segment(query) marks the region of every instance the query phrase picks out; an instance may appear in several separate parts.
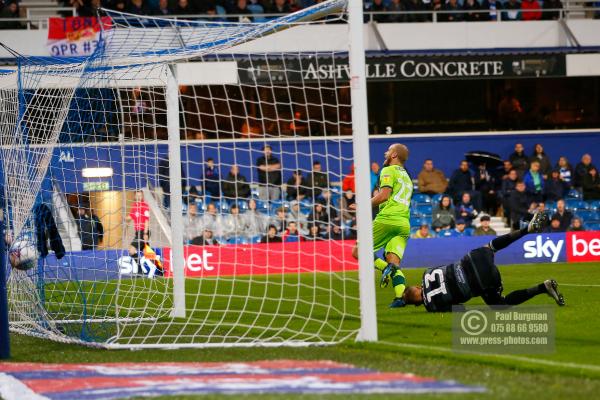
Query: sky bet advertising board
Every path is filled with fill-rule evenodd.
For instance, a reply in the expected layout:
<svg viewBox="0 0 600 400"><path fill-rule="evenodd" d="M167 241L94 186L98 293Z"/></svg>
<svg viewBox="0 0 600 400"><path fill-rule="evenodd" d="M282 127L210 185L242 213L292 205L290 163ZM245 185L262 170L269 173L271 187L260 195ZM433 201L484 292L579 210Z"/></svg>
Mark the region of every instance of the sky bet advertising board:
<svg viewBox="0 0 600 400"><path fill-rule="evenodd" d="M184 246L185 276L192 278L215 276L293 274L317 271L326 273L331 272L356 271L359 265L351 258L350 253L355 241L334 241L218 246ZM600 231L528 235L507 248L496 253L496 264L501 265L538 263L579 262L600 262ZM136 274L138 268L132 266L126 251L108 250L93 253L89 251L73 252L58 261L51 253L44 262L46 280L66 279L75 275L79 279L92 280L96 279L105 280ZM468 251L487 244L494 237L482 236L480 237L420 239L411 239L402 262L403 268L417 268L447 264L461 259ZM170 247L159 250L167 278L172 276ZM345 257L341 257L342 251L347 253Z"/></svg>

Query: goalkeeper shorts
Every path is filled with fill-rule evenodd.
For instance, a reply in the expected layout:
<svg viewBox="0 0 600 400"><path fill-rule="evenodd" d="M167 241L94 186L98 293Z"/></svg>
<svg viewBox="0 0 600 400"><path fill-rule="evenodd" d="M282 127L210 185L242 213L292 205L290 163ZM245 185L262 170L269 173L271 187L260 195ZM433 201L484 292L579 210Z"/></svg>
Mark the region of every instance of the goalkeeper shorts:
<svg viewBox="0 0 600 400"><path fill-rule="evenodd" d="M408 220L401 220L392 225L380 222L376 220L373 221L373 233L374 253L382 248L385 248L385 253L392 253L397 255L401 259L402 259L410 234L410 224Z"/></svg>

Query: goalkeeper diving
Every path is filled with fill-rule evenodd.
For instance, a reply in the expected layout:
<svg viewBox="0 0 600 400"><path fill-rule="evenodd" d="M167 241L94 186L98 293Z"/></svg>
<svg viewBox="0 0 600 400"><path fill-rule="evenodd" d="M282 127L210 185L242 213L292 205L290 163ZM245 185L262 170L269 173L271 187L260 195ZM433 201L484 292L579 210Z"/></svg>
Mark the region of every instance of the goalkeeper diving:
<svg viewBox="0 0 600 400"><path fill-rule="evenodd" d="M405 303L402 299L405 289L405 278L400 268L401 263L410 233L410 207L413 188L413 183L404 166L408 158L409 152L405 145L397 143L391 145L385 153L384 167L380 172L378 193L372 197L371 202L372 207L379 207L379 211L373 222L373 248L375 252L383 248L385 260L375 256L375 268L382 272L380 287L387 287L391 280L395 295L394 301L390 304L390 308L402 307ZM357 244L353 250L353 256L358 259L358 249Z"/></svg>

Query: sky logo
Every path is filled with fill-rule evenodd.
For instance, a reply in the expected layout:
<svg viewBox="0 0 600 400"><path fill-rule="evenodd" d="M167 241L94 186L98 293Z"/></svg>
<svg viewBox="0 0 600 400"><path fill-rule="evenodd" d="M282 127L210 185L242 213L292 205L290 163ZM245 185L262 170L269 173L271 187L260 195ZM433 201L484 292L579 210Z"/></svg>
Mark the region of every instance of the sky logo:
<svg viewBox="0 0 600 400"><path fill-rule="evenodd" d="M549 258L553 262L557 262L558 260L565 241L562 239L554 240L547 236L537 235L535 240L528 240L523 243L524 258L528 259L543 258Z"/></svg>

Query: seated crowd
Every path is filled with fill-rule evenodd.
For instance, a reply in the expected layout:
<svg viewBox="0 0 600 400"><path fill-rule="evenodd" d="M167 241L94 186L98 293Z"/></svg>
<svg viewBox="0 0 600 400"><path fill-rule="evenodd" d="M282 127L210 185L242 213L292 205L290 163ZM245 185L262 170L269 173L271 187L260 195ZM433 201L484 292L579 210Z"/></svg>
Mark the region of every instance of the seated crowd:
<svg viewBox="0 0 600 400"><path fill-rule="evenodd" d="M563 232L569 230L600 229L600 178L589 154L584 154L574 169L563 156L554 166L541 145L537 143L531 156L526 155L522 144L517 143L514 151L498 169L490 169L484 163L473 167L464 159L448 180L441 170L435 168L433 160L425 160L412 201L411 214L412 235L416 238L481 235L497 235L491 224L493 216L502 217L508 228L518 229L521 221L537 210L545 211L552 219L548 232ZM353 167L342 182L333 184L319 161L313 162L311 171L306 174L297 169L284 185L281 162L273 153L271 146L265 144L262 155L256 160L257 184L252 186L236 165L232 165L225 179L221 177L213 159L207 157L201 188L191 187L186 196L185 241L192 244L257 243L356 238L355 185ZM379 168L377 162L371 165L371 192L376 191Z"/></svg>
<svg viewBox="0 0 600 400"><path fill-rule="evenodd" d="M539 210L546 212L552 220L547 232L564 232L569 230L600 229L600 178L589 154L584 154L574 169L565 157L560 157L554 166L541 145L536 144L531 155L526 155L523 144L517 143L514 151L503 163L500 169L492 169L484 164L472 166L464 159L448 180L441 170L434 168L433 160L426 160L418 177L418 194L413 196L413 207L411 213L411 225L415 231L414 237L428 237L433 234L441 236L454 236L496 234L490 227L490 216L503 217L506 225L512 229L518 229L521 221L529 215Z"/></svg>

